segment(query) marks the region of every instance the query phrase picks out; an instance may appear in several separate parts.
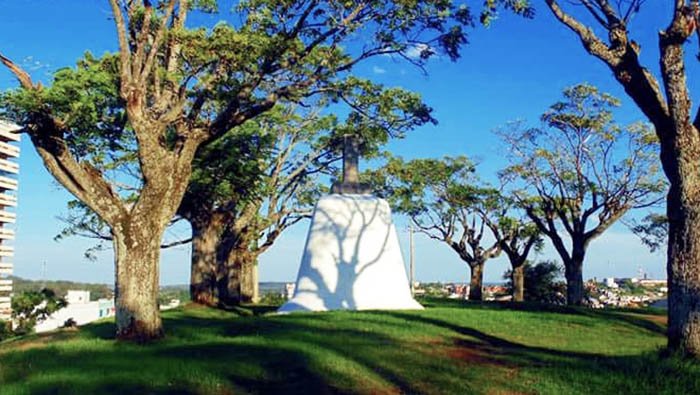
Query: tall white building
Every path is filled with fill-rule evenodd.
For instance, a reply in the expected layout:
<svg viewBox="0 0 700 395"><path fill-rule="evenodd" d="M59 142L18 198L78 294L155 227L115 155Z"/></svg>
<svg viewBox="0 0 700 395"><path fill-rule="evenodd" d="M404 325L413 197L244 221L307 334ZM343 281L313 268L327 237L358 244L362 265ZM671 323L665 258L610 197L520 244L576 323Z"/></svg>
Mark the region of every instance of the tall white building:
<svg viewBox="0 0 700 395"><path fill-rule="evenodd" d="M19 172L19 166L16 161L19 156L20 150L16 143L20 141L20 127L14 124L0 120L0 320L6 320L11 318L11 299L13 292L13 284L10 277L13 273L13 264L11 259L14 255L14 249L10 244L15 236L14 230L9 227L16 222L16 214L10 209L17 206L17 195L18 183L16 176Z"/></svg>

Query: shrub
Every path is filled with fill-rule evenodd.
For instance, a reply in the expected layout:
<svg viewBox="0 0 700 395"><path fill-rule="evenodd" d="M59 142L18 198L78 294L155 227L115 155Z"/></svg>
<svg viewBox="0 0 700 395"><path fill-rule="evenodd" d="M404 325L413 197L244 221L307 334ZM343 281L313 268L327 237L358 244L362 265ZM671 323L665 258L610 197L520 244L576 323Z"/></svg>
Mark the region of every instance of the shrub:
<svg viewBox="0 0 700 395"><path fill-rule="evenodd" d="M10 321L4 321L0 320L0 341L1 341L5 340L14 336L14 334L12 330L12 325Z"/></svg>
<svg viewBox="0 0 700 395"><path fill-rule="evenodd" d="M260 300L260 304L266 305L277 306L281 305L286 302L286 298L278 292L269 292L262 295Z"/></svg>
<svg viewBox="0 0 700 395"><path fill-rule="evenodd" d="M64 328L75 328L77 327L77 323L73 318L69 318L64 322L63 327Z"/></svg>
<svg viewBox="0 0 700 395"><path fill-rule="evenodd" d="M563 268L554 261L541 261L534 265L529 262L525 263L524 272L524 297L526 301L533 301L554 304L565 304L566 287L564 282L559 281L563 272ZM511 294L513 289L511 269L502 276L507 280L506 286Z"/></svg>
<svg viewBox="0 0 700 395"><path fill-rule="evenodd" d="M64 298L59 298L53 290L48 289L44 289L40 291L25 291L13 297L12 301L13 317L17 325L14 332L19 335L32 333L38 321L46 318L55 312L68 305Z"/></svg>

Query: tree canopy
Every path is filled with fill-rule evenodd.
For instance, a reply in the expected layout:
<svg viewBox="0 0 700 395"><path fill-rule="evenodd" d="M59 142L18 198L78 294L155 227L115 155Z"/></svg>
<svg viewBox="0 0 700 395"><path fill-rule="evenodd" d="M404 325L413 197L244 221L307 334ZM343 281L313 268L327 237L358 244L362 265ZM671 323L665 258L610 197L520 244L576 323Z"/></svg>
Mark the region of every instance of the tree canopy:
<svg viewBox="0 0 700 395"><path fill-rule="evenodd" d="M592 86L584 84L565 89L563 100L552 105L541 117L542 126L529 128L515 124L499 132L509 149L510 166L502 172L501 177L512 185L513 195L542 233L548 237L561 257L567 270L569 304L581 303L583 295L581 266L589 243L598 237L630 210L652 206L661 200L665 185L659 176L659 166L656 160L658 144L652 128L642 123L621 126L614 122L612 110L619 105L618 100ZM566 239L571 239L571 247L567 246Z"/></svg>
<svg viewBox="0 0 700 395"><path fill-rule="evenodd" d="M497 200L492 199L493 191L488 187L481 185L474 173L474 164L464 156L439 159L417 159L406 161L400 158L390 158L385 166L375 171L367 172L365 176L374 184L380 195L386 198L395 210L408 216L420 232L433 239L446 243L469 266L472 273L470 284L470 299L482 300L483 271L485 262L501 253L500 241L485 239L487 223L481 213L492 209Z"/></svg>

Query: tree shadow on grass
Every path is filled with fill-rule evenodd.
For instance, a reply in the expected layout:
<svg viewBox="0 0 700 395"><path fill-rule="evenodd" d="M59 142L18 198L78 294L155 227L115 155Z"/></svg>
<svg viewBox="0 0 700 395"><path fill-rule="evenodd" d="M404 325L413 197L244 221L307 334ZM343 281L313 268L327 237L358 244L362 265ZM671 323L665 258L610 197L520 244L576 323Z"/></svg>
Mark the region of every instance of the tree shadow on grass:
<svg viewBox="0 0 700 395"><path fill-rule="evenodd" d="M460 337L455 343L459 347L476 353L484 360L503 365L517 366L530 371L529 376L541 381L544 388L549 388L546 392L589 393L594 387L597 393L616 393L655 394L700 393L700 363L676 358L663 358L660 353L647 352L629 356L611 356L593 352L581 352L526 345L491 335L470 327L456 324L435 318L399 312L388 312L387 314L406 320L440 327L451 331ZM642 325L636 320L631 320L621 312L607 313L595 317L621 321L626 324L637 325L654 332L658 329ZM568 312L580 315L579 308Z"/></svg>
<svg viewBox="0 0 700 395"><path fill-rule="evenodd" d="M587 393L594 389L600 393L700 393L700 365L651 355L614 356L527 345L483 332L469 325L434 317L428 312L381 312L306 314L244 318L207 311L192 313L175 311L163 316L170 336L146 347L100 340L113 338L113 323L103 322L83 328L72 343L56 343L46 347L4 353L0 362L0 392L57 393L304 393L488 393L492 387L502 391L536 391L548 393ZM490 307L473 305L474 309Z"/></svg>
<svg viewBox="0 0 700 395"><path fill-rule="evenodd" d="M651 320L643 316L663 316L657 309L593 309L584 307L564 306L533 302L507 302L485 301L471 301L455 299L433 298L424 298L419 301L426 307L440 307L463 308L478 310L499 310L520 311L542 313L550 313L560 315L565 314L590 317L616 323L623 323L659 334L666 335L666 327L656 320Z"/></svg>
<svg viewBox="0 0 700 395"><path fill-rule="evenodd" d="M76 344L59 345L5 354L2 361L8 368L0 373L0 392L18 390L31 393L280 393L288 394L333 393L408 393L444 392L444 388L452 388L454 393L473 393L469 386L478 377L478 371L468 371L445 356L426 357L414 344L408 344L387 334L357 329L352 319L339 320L323 315L299 315L258 318L212 319L189 317L178 315L167 317L166 322L171 335L164 340L147 346L140 346L99 340L113 337L112 324L105 322L85 327L75 340ZM194 340L188 336L193 333L200 333Z"/></svg>

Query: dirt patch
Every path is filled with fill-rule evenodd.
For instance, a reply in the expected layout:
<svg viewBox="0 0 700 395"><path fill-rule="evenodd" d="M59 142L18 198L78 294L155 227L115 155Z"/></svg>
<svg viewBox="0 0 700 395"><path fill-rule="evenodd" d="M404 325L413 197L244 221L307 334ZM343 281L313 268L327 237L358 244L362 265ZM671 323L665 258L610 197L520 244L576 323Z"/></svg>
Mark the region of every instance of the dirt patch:
<svg viewBox="0 0 700 395"><path fill-rule="evenodd" d="M514 363L506 359L507 351L490 345L475 341L463 339L454 339L450 341L432 339L429 343L432 347L431 353L445 355L450 358L470 364L488 365L500 368L505 369L508 376L512 377L516 375L518 366Z"/></svg>
<svg viewBox="0 0 700 395"><path fill-rule="evenodd" d="M633 314L636 316L643 319L665 326L668 324L668 317L665 315L651 315Z"/></svg>
<svg viewBox="0 0 700 395"><path fill-rule="evenodd" d="M446 347L446 355L451 358L460 361L469 365L478 365L490 367L491 374L493 377L493 388L489 388L486 393L490 395L516 395L526 394L526 392L502 388L510 386L507 384L516 381L519 374L520 367L514 362L507 359L508 354L508 350L491 345L475 341L463 339L455 339L452 344Z"/></svg>
<svg viewBox="0 0 700 395"><path fill-rule="evenodd" d="M459 345L451 348L448 348L446 354L451 358L456 359L471 364L491 365L505 367L511 367L512 365L481 350Z"/></svg>

